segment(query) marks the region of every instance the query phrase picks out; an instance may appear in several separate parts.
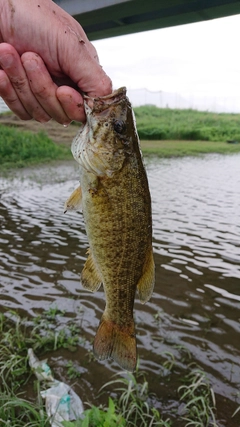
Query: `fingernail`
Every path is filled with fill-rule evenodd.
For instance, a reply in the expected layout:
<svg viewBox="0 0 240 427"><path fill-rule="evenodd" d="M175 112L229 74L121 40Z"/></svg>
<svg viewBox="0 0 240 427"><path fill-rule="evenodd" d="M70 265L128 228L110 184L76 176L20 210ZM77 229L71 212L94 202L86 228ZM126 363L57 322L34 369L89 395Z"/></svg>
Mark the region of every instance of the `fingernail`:
<svg viewBox="0 0 240 427"><path fill-rule="evenodd" d="M38 67L38 62L36 60L32 59L26 59L28 60L23 60L23 64L24 68L28 70L29 71L33 71L37 69Z"/></svg>
<svg viewBox="0 0 240 427"><path fill-rule="evenodd" d="M5 54L0 57L0 64L3 69L4 69L8 68L12 66L13 60L14 59L12 55L10 54Z"/></svg>

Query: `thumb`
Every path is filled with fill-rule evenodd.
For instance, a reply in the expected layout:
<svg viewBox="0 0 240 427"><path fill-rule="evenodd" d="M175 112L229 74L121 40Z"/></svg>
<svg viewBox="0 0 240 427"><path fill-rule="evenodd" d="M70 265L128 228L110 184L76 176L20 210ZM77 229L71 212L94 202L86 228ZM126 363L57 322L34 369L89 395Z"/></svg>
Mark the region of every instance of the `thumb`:
<svg viewBox="0 0 240 427"><path fill-rule="evenodd" d="M107 75L100 64L96 49L95 48L88 39L86 35L78 32L73 32L71 28L67 44L65 39L58 56L60 62L62 61L61 67L63 70L65 75L69 76L72 81L77 85L80 90L91 96L102 96L110 94L112 91L112 84L111 79Z"/></svg>

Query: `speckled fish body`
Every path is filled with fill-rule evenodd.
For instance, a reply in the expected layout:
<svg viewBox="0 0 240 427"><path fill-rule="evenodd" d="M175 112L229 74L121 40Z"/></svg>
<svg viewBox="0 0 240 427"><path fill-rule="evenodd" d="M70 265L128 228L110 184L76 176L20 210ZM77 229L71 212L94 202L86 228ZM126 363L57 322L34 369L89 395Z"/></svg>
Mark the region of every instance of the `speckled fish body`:
<svg viewBox="0 0 240 427"><path fill-rule="evenodd" d="M103 284L106 300L106 306L94 342L94 353L99 360L112 358L124 369L131 371L135 369L137 358L135 331L133 316L133 309L136 289L143 304L151 297L154 284L154 265L152 249L152 230L151 203L147 177L142 160L132 107L127 97L125 88L121 88L108 96L100 98L93 98L85 97L84 102L87 120L72 143L72 154L80 166L80 179L81 189L75 190L77 196L73 195L66 203L66 209L79 205L81 199L83 214L90 247L88 257L82 272L81 278L83 286L91 291L95 291Z"/></svg>

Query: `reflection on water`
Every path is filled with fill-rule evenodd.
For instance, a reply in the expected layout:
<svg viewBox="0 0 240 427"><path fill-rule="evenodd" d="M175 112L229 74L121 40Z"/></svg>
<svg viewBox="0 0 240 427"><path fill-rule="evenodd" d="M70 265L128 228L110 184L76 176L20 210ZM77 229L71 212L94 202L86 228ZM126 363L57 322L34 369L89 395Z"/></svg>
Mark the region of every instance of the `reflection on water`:
<svg viewBox="0 0 240 427"><path fill-rule="evenodd" d="M240 348L239 343L240 321L240 213L240 155L226 156L213 155L200 158L168 159L148 159L147 167L152 197L154 238L153 242L156 265L156 285L152 301L143 307L136 298L135 313L138 337L138 345L141 362L140 367L148 372L154 372L153 381L162 373L160 355L179 347L190 350L194 358L206 371L214 386L215 392L236 402L240 384ZM91 295L80 287L79 275L86 257L87 242L82 215L78 213L63 214L64 201L78 184L78 174L73 163L51 167L47 167L15 172L15 176L0 178L0 289L1 297L0 308L3 312L12 308L33 317L54 304L67 311L69 317L78 316L80 306L83 312L83 326L89 340L94 336L104 305L103 291ZM117 369L114 363L96 363L100 370Z"/></svg>

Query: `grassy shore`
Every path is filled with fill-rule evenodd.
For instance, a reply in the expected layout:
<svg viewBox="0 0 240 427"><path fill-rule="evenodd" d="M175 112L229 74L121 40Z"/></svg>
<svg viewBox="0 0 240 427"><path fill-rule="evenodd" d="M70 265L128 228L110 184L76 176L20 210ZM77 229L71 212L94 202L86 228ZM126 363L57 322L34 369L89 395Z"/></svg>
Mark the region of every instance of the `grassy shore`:
<svg viewBox="0 0 240 427"><path fill-rule="evenodd" d="M240 114L231 114L223 113L219 114L208 112L204 112L193 110L182 110L165 108L161 109L154 106L142 106L134 109L136 117L137 125L140 138L146 140L189 140L215 141L240 140Z"/></svg>
<svg viewBox="0 0 240 427"><path fill-rule="evenodd" d="M36 122L23 122L9 115L1 118L2 123L0 127L0 169L19 167L23 167L38 163L43 163L55 160L65 160L72 159L72 155L70 149L71 141L77 132L77 125L72 125L66 130L60 125L53 122L46 125L42 125ZM155 155L161 157L172 157L193 156L210 153L219 153L224 154L240 152L240 143L231 144L224 141L184 140L165 140L161 139L159 140L154 138L150 139L141 139L141 147L144 155ZM141 122L138 129L141 136ZM153 136L149 134L149 138Z"/></svg>
<svg viewBox="0 0 240 427"><path fill-rule="evenodd" d="M66 147L56 144L50 139L46 133L42 132L35 134L28 131L21 131L17 129L3 125L0 125L0 165L1 169L7 167L22 167L41 162L46 162L50 160L57 160L71 158L69 150Z"/></svg>
<svg viewBox="0 0 240 427"><path fill-rule="evenodd" d="M144 155L149 155L153 154L159 157L174 157L193 156L197 156L203 154L217 153L222 154L240 153L240 144L235 144L223 142L203 141L187 141L181 140L177 141L173 140L141 140L141 148Z"/></svg>

